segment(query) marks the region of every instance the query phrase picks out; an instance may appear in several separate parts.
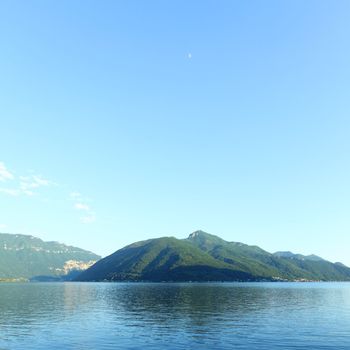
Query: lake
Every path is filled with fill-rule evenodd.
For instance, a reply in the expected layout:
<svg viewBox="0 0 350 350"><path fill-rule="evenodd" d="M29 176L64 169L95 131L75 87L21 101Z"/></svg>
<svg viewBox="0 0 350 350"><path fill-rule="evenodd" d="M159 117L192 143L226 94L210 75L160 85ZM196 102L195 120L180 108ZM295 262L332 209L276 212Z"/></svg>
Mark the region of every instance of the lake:
<svg viewBox="0 0 350 350"><path fill-rule="evenodd" d="M1 283L0 288L0 349L187 349L195 347L201 349L306 349L350 349L350 283L168 283L25 283L21 284Z"/></svg>

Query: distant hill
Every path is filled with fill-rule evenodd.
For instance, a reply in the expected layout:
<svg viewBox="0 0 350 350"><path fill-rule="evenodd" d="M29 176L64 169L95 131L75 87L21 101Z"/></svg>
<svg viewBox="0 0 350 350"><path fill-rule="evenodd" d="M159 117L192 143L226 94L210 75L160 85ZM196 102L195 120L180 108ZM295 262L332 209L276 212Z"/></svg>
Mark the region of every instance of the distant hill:
<svg viewBox="0 0 350 350"><path fill-rule="evenodd" d="M302 260L317 261L325 261L324 259L316 255L307 255L307 256L300 254L295 254L289 251L284 252L280 251L282 252L278 252L274 253L274 256L287 258L294 259Z"/></svg>
<svg viewBox="0 0 350 350"><path fill-rule="evenodd" d="M0 233L0 281L15 280L37 280L41 281L52 280L68 280L73 278L81 271L87 268L100 259L100 256L88 251L56 242L45 242L38 238L26 235Z"/></svg>
<svg viewBox="0 0 350 350"><path fill-rule="evenodd" d="M228 242L216 236L200 231L196 231L187 238L182 240L171 237L166 237L138 242L122 248L111 255L99 261L88 269L79 274L76 280L83 281L214 281L246 281L277 280L308 280L337 281L350 280L350 268L339 263L335 264L313 255L307 257L289 252L280 252L272 254L258 247L236 242Z"/></svg>

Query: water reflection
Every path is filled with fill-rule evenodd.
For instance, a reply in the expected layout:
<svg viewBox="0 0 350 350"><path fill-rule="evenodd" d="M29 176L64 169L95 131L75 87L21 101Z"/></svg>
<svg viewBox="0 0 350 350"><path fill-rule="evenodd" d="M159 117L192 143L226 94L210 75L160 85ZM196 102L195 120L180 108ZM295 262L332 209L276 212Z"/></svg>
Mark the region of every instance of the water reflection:
<svg viewBox="0 0 350 350"><path fill-rule="evenodd" d="M308 285L286 284L241 284L237 283L209 284L165 284L59 283L36 284L0 284L0 348L13 349L21 348L36 349L44 349L49 347L53 349L95 349L148 347L153 348L171 347L179 349L186 348L195 344L204 348L242 348L253 349L294 348L301 347L307 342L315 348L350 348L350 284L312 284Z"/></svg>
<svg viewBox="0 0 350 350"><path fill-rule="evenodd" d="M86 308L87 312L97 301L93 292L89 286L85 284L74 285L53 283L51 284L31 284L27 283L23 284L18 284L10 283L8 284L0 284L0 324L8 324L9 319L14 324L23 324L34 323L39 319L41 323L45 318L58 320L68 317L78 310L80 313Z"/></svg>

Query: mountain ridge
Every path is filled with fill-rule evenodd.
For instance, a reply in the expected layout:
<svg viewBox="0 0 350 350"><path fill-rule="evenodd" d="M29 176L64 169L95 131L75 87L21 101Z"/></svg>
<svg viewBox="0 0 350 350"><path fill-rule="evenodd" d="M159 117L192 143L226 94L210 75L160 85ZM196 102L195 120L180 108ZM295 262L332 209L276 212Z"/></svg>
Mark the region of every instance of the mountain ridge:
<svg viewBox="0 0 350 350"><path fill-rule="evenodd" d="M71 279L76 276L76 272L80 270L85 269L94 264L100 257L92 252L76 247L53 241L44 241L40 238L29 235L22 234L0 233L0 280L4 281L17 280L62 280Z"/></svg>
<svg viewBox="0 0 350 350"><path fill-rule="evenodd" d="M78 276L75 280L84 281L210 281L254 281L269 280L273 281L284 280L288 281L299 280L319 280L323 281L338 280L350 280L350 269L342 264L334 264L314 255L306 256L285 252L270 253L255 245L249 245L239 242L232 242L226 241L219 237L200 230L197 230L184 239L178 239L174 237L164 237L151 239L133 243L102 259Z"/></svg>

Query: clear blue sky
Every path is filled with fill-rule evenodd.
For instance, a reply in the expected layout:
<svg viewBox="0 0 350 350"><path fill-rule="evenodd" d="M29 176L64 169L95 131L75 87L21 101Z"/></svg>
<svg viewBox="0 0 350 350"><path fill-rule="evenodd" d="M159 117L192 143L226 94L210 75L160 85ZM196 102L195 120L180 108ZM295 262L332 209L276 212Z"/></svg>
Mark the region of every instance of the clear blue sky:
<svg viewBox="0 0 350 350"><path fill-rule="evenodd" d="M57 240L107 255L127 244L147 238L172 235L182 239L197 228L230 240L256 244L269 251L290 250L306 254L315 253L331 260L350 264L350 44L350 1L203 1L9 1L0 2L0 231L32 234L47 240Z"/></svg>

